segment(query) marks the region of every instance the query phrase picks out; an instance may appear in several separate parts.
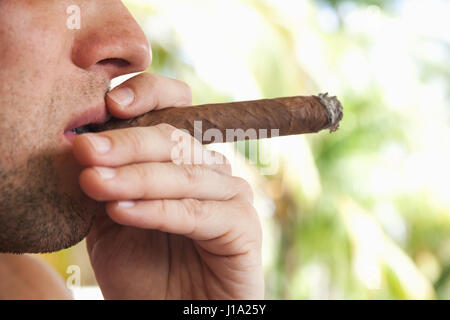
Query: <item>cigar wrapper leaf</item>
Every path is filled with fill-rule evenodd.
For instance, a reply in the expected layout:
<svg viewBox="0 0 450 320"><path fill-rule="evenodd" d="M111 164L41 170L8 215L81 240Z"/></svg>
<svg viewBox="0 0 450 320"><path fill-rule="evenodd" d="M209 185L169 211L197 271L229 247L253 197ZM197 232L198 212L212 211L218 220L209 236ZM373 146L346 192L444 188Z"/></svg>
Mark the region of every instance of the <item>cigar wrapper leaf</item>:
<svg viewBox="0 0 450 320"><path fill-rule="evenodd" d="M240 139L234 135L231 141L227 140L226 129L241 129L245 132L249 129L256 129L256 138L260 138L260 128L266 132L265 138L270 138L273 129L279 129L278 136L313 133L329 128L331 133L337 130L343 117L343 107L337 98L330 96L326 93L315 96L301 96L215 104L177 108L168 108L149 112L138 117L130 119L118 119L114 118L104 124L93 124L89 126L91 131L96 132L132 127L141 127L152 126L162 123L167 123L177 128L186 130L195 137L202 137L202 143L207 144L216 142L234 142ZM225 141L205 141L203 133L207 130L214 128L220 130ZM195 132L194 121L201 121L201 132ZM243 139L249 139L248 135Z"/></svg>

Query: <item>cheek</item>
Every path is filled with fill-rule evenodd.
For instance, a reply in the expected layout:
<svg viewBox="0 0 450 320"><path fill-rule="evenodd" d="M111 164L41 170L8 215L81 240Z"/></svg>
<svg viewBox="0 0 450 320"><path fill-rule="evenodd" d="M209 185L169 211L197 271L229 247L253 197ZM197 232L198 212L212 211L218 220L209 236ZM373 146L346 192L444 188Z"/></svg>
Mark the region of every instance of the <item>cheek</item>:
<svg viewBox="0 0 450 320"><path fill-rule="evenodd" d="M61 76L70 64L70 47L72 34L65 28L65 9L56 5L54 1L0 0L0 126L2 133L2 140L6 141L5 132L14 132L17 141L20 136L27 145L22 147L28 149L35 147L47 124L42 122L42 115L49 115L49 106L55 98L55 90Z"/></svg>
<svg viewBox="0 0 450 320"><path fill-rule="evenodd" d="M70 44L72 35L65 26L65 11L57 5L49 5L55 1L19 1L15 0L13 4L7 5L0 9L0 71L0 85L7 82L9 87L21 87L25 90L29 91L37 88L45 90L45 86L58 76L64 66L64 62L70 62Z"/></svg>
<svg viewBox="0 0 450 320"><path fill-rule="evenodd" d="M61 176L61 181L66 181L70 187L76 189L77 176L80 170L69 152L59 146L57 133L62 127L64 115L64 108L71 99L67 98L66 88L72 88L74 80L67 71L72 69L71 56L72 32L65 27L66 17L65 8L56 8L61 1L33 0L0 0L0 172L27 166L34 157L44 155L52 159L55 169Z"/></svg>

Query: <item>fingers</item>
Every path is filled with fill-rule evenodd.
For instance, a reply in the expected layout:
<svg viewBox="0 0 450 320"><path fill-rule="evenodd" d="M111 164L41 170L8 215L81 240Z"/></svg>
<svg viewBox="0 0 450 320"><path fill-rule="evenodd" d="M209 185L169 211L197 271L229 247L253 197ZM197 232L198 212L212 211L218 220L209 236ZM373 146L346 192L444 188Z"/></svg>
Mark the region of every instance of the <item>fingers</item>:
<svg viewBox="0 0 450 320"><path fill-rule="evenodd" d="M80 176L80 185L83 191L90 197L98 201L105 201L135 199L173 199L192 198L206 200L228 200L243 194L252 201L251 195L243 179L220 173L205 166L191 165L178 165L171 163L161 163L155 162L129 165L117 168L91 167L83 170Z"/></svg>
<svg viewBox="0 0 450 320"><path fill-rule="evenodd" d="M106 99L106 103L109 111L114 117L121 118L132 118L152 110L155 110L167 107L179 107L192 105L192 93L190 87L186 84L178 80L168 78L158 75L147 73L141 73L118 86L108 93Z"/></svg>
<svg viewBox="0 0 450 320"><path fill-rule="evenodd" d="M213 249L222 251L215 254L226 254L230 252L234 254L245 253L248 249L240 240L247 241L260 239L261 230L256 211L249 203L238 201L202 201L191 199L181 200L157 200L129 202L111 202L107 204L108 215L115 221L120 224L146 229L152 229L175 234L185 235L195 240L204 241L214 239L223 243L214 243ZM233 244L233 248L228 247Z"/></svg>
<svg viewBox="0 0 450 320"><path fill-rule="evenodd" d="M129 128L104 132L98 134L90 133L77 136L73 144L73 152L75 157L79 163L85 166L118 166L136 162L153 161L171 161L171 155L173 148L177 146L177 141L173 137L175 132L186 135L188 135L169 125L161 124L156 126L148 127ZM190 136L186 138L195 143Z"/></svg>
<svg viewBox="0 0 450 320"><path fill-rule="evenodd" d="M194 164L207 166L211 169L226 174L231 175L231 166L228 160L224 156L219 153L204 149L202 145L190 135L167 124L162 124L152 127L145 127L131 128L109 131L97 134L91 133L78 136L74 141L73 146L73 153L78 162L84 166L93 166L116 167L134 163L151 162L166 162L173 161L179 164ZM181 144L179 137L182 137L183 142Z"/></svg>

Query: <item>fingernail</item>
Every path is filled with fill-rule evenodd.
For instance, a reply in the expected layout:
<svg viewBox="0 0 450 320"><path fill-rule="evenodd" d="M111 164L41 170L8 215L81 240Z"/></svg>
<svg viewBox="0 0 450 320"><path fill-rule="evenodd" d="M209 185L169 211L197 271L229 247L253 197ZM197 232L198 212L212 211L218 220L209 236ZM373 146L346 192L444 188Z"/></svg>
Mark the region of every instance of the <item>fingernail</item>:
<svg viewBox="0 0 450 320"><path fill-rule="evenodd" d="M115 89L110 92L106 95L110 98L115 102L121 107L125 107L130 105L134 102L135 98L134 92L129 88L127 87L122 87Z"/></svg>
<svg viewBox="0 0 450 320"><path fill-rule="evenodd" d="M114 178L116 176L116 172L115 169L111 168L103 167L94 167L94 168L101 177L102 179L106 179L105 180Z"/></svg>
<svg viewBox="0 0 450 320"><path fill-rule="evenodd" d="M109 138L103 136L90 134L85 136L89 139L89 140L96 151L97 152L101 154L108 152L111 148L111 142Z"/></svg>
<svg viewBox="0 0 450 320"><path fill-rule="evenodd" d="M131 208L135 206L135 202L133 201L120 201L117 203L118 207L125 208Z"/></svg>

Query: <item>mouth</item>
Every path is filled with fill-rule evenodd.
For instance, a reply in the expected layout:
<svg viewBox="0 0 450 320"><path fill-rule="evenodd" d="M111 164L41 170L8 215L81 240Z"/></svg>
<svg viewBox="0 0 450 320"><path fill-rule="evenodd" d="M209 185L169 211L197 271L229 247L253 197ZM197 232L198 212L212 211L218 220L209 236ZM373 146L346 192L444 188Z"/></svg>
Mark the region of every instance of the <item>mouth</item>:
<svg viewBox="0 0 450 320"><path fill-rule="evenodd" d="M98 106L94 108L89 109L77 116L69 123L64 131L64 136L71 144L76 137L76 136L91 132L94 132L90 129L90 125L97 124L102 124L106 122L111 118L110 114L106 111L106 107L104 102Z"/></svg>

